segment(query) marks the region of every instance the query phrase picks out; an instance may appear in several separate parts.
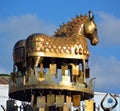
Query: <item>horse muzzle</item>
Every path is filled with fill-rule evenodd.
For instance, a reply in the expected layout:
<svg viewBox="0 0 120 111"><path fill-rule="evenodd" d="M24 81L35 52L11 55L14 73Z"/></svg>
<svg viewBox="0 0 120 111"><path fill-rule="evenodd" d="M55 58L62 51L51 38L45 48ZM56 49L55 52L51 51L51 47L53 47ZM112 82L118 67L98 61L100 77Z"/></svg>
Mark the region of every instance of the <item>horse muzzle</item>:
<svg viewBox="0 0 120 111"><path fill-rule="evenodd" d="M94 38L91 42L92 45L97 45L99 41L98 38Z"/></svg>

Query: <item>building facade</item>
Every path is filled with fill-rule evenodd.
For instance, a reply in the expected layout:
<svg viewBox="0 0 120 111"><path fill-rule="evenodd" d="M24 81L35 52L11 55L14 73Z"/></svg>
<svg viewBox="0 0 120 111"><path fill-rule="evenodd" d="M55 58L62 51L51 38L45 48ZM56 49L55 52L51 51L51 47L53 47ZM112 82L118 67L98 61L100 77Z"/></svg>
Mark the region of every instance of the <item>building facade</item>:
<svg viewBox="0 0 120 111"><path fill-rule="evenodd" d="M8 86L9 81L9 77L7 76L2 76L1 74L0 78L0 111L3 111L3 108L1 106L3 106L6 110L6 102L8 99L8 94L9 84Z"/></svg>
<svg viewBox="0 0 120 111"><path fill-rule="evenodd" d="M1 106L3 106L6 110L6 102L9 98L8 96L9 84L8 86L9 82L9 77L4 76L0 76L0 107L0 111L3 111L3 108ZM92 107L94 106L92 106L94 101L95 105L95 108L92 108L96 110L94 111L103 111L103 110L100 105L102 100L106 94L107 93L99 92L95 92L94 95L94 99L93 97L90 104L89 104L90 103L85 101L81 102L81 111L86 111ZM105 100L103 104L105 107L110 107L115 104L115 100L109 95L108 95ZM116 99L117 99L118 103L117 106L111 111L120 111L120 95L118 94L113 94L111 95L115 95ZM88 109L87 106L86 108L87 104L89 105ZM19 104L20 106L20 102L16 102ZM71 109L74 110L74 108ZM89 110L90 111L91 111L93 110Z"/></svg>

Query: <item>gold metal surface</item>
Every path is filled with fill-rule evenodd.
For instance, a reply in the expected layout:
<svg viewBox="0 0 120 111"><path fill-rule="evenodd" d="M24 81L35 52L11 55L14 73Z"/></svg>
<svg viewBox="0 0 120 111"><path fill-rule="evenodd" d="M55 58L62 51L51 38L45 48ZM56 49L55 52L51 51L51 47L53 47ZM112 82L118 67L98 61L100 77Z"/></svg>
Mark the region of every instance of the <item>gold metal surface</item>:
<svg viewBox="0 0 120 111"><path fill-rule="evenodd" d="M79 65L73 64L72 65L72 74L74 75L78 75L79 73Z"/></svg>
<svg viewBox="0 0 120 111"><path fill-rule="evenodd" d="M96 25L91 21L89 21L85 23L85 29L87 33L92 34L94 30L96 27Z"/></svg>
<svg viewBox="0 0 120 111"><path fill-rule="evenodd" d="M86 16L79 16L81 17L77 17L67 24L65 25L64 23L56 32L54 36L54 37L49 36L44 34L33 34L29 36L26 40L26 52L28 56L36 56L51 57L68 58L76 58L77 55L79 58L80 59L86 58L86 60L89 56L89 52L87 43L86 39L86 35L88 39L89 38L92 44L92 45L96 45L98 42L97 34L96 32L97 27L95 23L94 24L94 20L90 19ZM64 37L62 39L62 37L64 33ZM84 27L86 29L84 30Z"/></svg>
<svg viewBox="0 0 120 111"><path fill-rule="evenodd" d="M68 69L68 65L63 65L61 66L62 74L63 75L65 75L67 73Z"/></svg>
<svg viewBox="0 0 120 111"><path fill-rule="evenodd" d="M49 68L50 72L48 73L53 74L57 74L57 71L56 64L50 64Z"/></svg>
<svg viewBox="0 0 120 111"><path fill-rule="evenodd" d="M35 98L33 94L31 94L31 105L33 108L34 104L34 100Z"/></svg>
<svg viewBox="0 0 120 111"><path fill-rule="evenodd" d="M83 15L85 16L77 16L66 24L61 25L59 29L55 33L53 36L45 35L47 34L36 33L31 35L25 40L19 41L15 44L13 52L13 56L14 64L13 71L11 74L11 79L9 89L9 94L10 98L17 99L23 101L31 102L32 108L37 106L37 110L43 110L47 111L50 107L54 108L54 104L61 111L66 110L70 111L71 103L73 103L73 106L78 107L80 106L80 101L88 99L93 97L93 87L87 84L86 79L90 77L89 69L87 65L90 52L88 48L88 44L86 38L88 38L93 46L98 43L97 31L97 27L91 14L89 16ZM42 95L37 94L42 91ZM24 79L24 81L20 81Z"/></svg>
<svg viewBox="0 0 120 111"><path fill-rule="evenodd" d="M66 106L67 108L71 108L71 104L72 100L71 96L66 96Z"/></svg>
<svg viewBox="0 0 120 111"><path fill-rule="evenodd" d="M85 103L85 111L94 111L94 101L92 100L86 100Z"/></svg>
<svg viewBox="0 0 120 111"><path fill-rule="evenodd" d="M81 35L76 34L70 37L61 38L46 36L48 35L36 34L35 34L27 38L26 43L27 43L26 46L26 53L28 54L28 58L30 56L34 56L51 57L55 57L66 58L70 58L77 55L77 56L81 58L79 59L83 58L87 58L89 55L89 53L83 53L86 52L84 51L89 52L88 49L87 43L85 37ZM40 45L35 45L40 41L35 40L33 40L38 38L42 38L44 39L44 43ZM42 47L39 47L41 46L42 45ZM77 52L75 51L78 50ZM80 44L80 48L79 46ZM82 37L79 37L80 36ZM31 45L28 45L29 44Z"/></svg>
<svg viewBox="0 0 120 111"><path fill-rule="evenodd" d="M73 85L72 84L70 81L70 75L69 77L66 73L66 75L62 75L62 80L60 81L60 85L69 86Z"/></svg>
<svg viewBox="0 0 120 111"><path fill-rule="evenodd" d="M44 79L44 73L38 72L37 77L39 81L44 81L45 77Z"/></svg>
<svg viewBox="0 0 120 111"><path fill-rule="evenodd" d="M55 95L54 94L50 94L48 95L47 96L47 106L54 106L55 100Z"/></svg>
<svg viewBox="0 0 120 111"><path fill-rule="evenodd" d="M18 70L22 70L23 66L25 65L26 59L25 46L25 40L19 40L15 45L13 51L13 55L14 65L16 65L18 69Z"/></svg>
<svg viewBox="0 0 120 111"><path fill-rule="evenodd" d="M37 108L45 108L45 96L38 96L37 99Z"/></svg>
<svg viewBox="0 0 120 111"><path fill-rule="evenodd" d="M81 99L80 95L73 95L73 106L77 107L81 105L80 104Z"/></svg>
<svg viewBox="0 0 120 111"><path fill-rule="evenodd" d="M44 68L42 63L40 63L40 72L43 73L44 73Z"/></svg>
<svg viewBox="0 0 120 111"><path fill-rule="evenodd" d="M70 108L67 107L66 104L64 104L63 111L71 111Z"/></svg>
<svg viewBox="0 0 120 111"><path fill-rule="evenodd" d="M64 105L64 95L56 95L56 106L59 107L63 107Z"/></svg>

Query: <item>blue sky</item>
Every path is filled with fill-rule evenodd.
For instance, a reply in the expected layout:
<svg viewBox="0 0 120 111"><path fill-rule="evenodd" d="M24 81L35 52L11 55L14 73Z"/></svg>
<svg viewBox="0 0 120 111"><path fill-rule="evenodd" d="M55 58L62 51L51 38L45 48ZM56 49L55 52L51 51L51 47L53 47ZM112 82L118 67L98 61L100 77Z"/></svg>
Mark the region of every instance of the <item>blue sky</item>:
<svg viewBox="0 0 120 111"><path fill-rule="evenodd" d="M92 10L95 17L95 21L98 27L98 31L99 39L100 41L98 45L94 47L89 44L89 48L91 53L89 60L89 66L91 70L91 78L96 76L95 85L95 91L114 93L120 93L120 0L28 0L30 1L24 0L1 0L0 3L0 73L8 73L12 72L13 62L12 53L14 45L18 40L25 39L31 34L36 32L43 33L50 35L54 34L54 32L63 22L66 23L76 16L77 15L84 14L88 14L88 10Z"/></svg>

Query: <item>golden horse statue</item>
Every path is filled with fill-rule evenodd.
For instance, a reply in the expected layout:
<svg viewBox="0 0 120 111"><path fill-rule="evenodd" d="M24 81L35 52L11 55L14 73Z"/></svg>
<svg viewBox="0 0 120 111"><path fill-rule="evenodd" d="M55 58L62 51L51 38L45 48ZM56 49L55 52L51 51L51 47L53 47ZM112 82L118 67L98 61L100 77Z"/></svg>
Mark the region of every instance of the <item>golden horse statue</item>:
<svg viewBox="0 0 120 111"><path fill-rule="evenodd" d="M88 17L87 15L83 15L77 16L67 23L60 26L60 28L56 30L55 34L52 36L40 33L31 34L27 39L18 41L15 45L13 51L13 55L14 65L13 72L11 75L12 82L11 83L9 93L10 97L15 98L19 100L23 100L30 101L31 99L31 90L36 93L36 97L38 96L38 92L44 92L45 95L49 94L49 93L51 89L52 93L56 95L61 92L65 95L69 92L74 96L75 94L75 98L81 100L79 99L83 100L94 97L93 96L93 91L92 82L94 79L90 79L89 85L87 85L86 78L89 78L88 57L89 59L90 52L88 48L87 38L89 39L91 44L94 45L98 44L97 27L94 21L94 17L91 11L90 11ZM30 92L29 93L26 97L27 98L22 97L22 95L26 91ZM60 70L62 72L56 71L60 69ZM40 91L38 91L34 90L36 89ZM76 105L79 106L79 104ZM54 80L57 79L59 80Z"/></svg>
<svg viewBox="0 0 120 111"><path fill-rule="evenodd" d="M26 40L26 51L27 57L29 62L30 59L35 62L31 62L34 63L34 67L37 67L40 62L42 59L42 57L52 58L56 58L77 59L86 59L88 58L90 53L88 49L88 45L86 39L87 38L89 39L92 45L96 45L98 42L97 31L97 27L94 21L94 16L89 11L89 17L85 15L83 16L78 16L74 19L66 24L64 24L56 31L54 36L51 36L39 33L30 35Z"/></svg>

